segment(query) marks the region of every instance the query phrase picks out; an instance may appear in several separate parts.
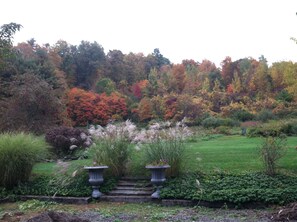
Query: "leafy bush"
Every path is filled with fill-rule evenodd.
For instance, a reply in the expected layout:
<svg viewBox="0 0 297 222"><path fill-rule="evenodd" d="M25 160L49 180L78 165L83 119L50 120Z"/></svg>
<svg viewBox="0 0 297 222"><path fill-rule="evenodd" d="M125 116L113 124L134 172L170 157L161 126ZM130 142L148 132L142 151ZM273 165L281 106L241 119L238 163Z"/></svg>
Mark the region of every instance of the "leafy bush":
<svg viewBox="0 0 297 222"><path fill-rule="evenodd" d="M263 138L263 141L261 146L260 147L260 154L265 168L265 172L269 175L275 175L276 173L277 162L280 158L284 156L286 149L286 137L282 135L281 135L277 137L271 137L271 136Z"/></svg>
<svg viewBox="0 0 297 222"><path fill-rule="evenodd" d="M225 174L220 173L207 175L199 173L193 173L172 179L168 179L161 191L161 198L198 200L213 202L229 203L235 204L238 206L253 202L258 202L266 204L284 204L297 201L297 197L296 182L297 178L292 176L278 175L272 177L268 175L260 173L249 173L241 175ZM198 179L199 185L196 183Z"/></svg>
<svg viewBox="0 0 297 222"><path fill-rule="evenodd" d="M10 189L11 188L21 182L28 180L35 162L43 158L47 153L48 145L43 138L34 136L31 134L20 133L16 134L10 133L0 134L0 185Z"/></svg>
<svg viewBox="0 0 297 222"><path fill-rule="evenodd" d="M282 134L286 134L288 136L297 135L297 120L293 119L289 119L284 121L279 121L275 122L275 121L270 122L259 125L256 126L251 128L248 132L248 136L252 137L259 136L278 136Z"/></svg>
<svg viewBox="0 0 297 222"><path fill-rule="evenodd" d="M208 128L215 128L221 126L228 126L232 127L234 126L238 126L241 124L238 121L227 118L225 119L214 117L210 117L205 119L201 123L203 127Z"/></svg>
<svg viewBox="0 0 297 222"><path fill-rule="evenodd" d="M283 102L292 102L294 98L292 94L291 96L290 92L289 94L287 90L283 90L281 91L277 94L276 99Z"/></svg>
<svg viewBox="0 0 297 222"><path fill-rule="evenodd" d="M76 149L83 148L90 146L92 143L92 141L89 136L87 132L81 129L62 126L61 127L57 127L53 128L46 132L45 138L47 142L51 145L52 145L54 153L59 157L63 157L67 155L73 154Z"/></svg>
<svg viewBox="0 0 297 222"><path fill-rule="evenodd" d="M276 117L271 110L263 110L258 114L257 119L258 120L264 122L268 122L266 121L271 120L276 119Z"/></svg>
<svg viewBox="0 0 297 222"><path fill-rule="evenodd" d="M241 121L249 121L254 119L256 117L253 114L245 110L239 110L235 111L234 113L232 113L231 117L234 119Z"/></svg>
<svg viewBox="0 0 297 222"><path fill-rule="evenodd" d="M215 132L218 134L231 135L232 134L231 129L230 127L224 126L220 126L216 128L215 127Z"/></svg>

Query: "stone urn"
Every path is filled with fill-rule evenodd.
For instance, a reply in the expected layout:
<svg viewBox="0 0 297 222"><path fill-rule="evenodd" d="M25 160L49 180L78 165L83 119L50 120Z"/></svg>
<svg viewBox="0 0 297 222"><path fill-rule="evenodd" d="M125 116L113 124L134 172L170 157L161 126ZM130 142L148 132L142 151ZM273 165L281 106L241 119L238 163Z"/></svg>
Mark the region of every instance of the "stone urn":
<svg viewBox="0 0 297 222"><path fill-rule="evenodd" d="M99 199L102 195L102 194L99 190L100 185L102 184L104 180L103 175L103 171L109 167L107 166L94 166L92 167L84 167L84 169L88 170L89 176L89 180L88 180L93 189L92 194L92 198Z"/></svg>
<svg viewBox="0 0 297 222"><path fill-rule="evenodd" d="M160 189L162 188L162 184L166 181L165 174L165 170L171 166L167 165L163 165L157 166L152 165L148 165L145 167L151 171L151 183L157 188L156 191L150 196L153 198L159 199L160 197Z"/></svg>

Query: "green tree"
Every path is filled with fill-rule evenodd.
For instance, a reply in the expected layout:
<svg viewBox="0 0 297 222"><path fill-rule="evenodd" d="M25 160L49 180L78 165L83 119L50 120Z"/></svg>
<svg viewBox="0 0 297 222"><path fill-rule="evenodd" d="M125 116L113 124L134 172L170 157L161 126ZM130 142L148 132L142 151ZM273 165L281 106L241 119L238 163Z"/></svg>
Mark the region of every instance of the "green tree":
<svg viewBox="0 0 297 222"><path fill-rule="evenodd" d="M103 69L103 67L105 64L105 55L103 47L96 42L91 43L87 41L82 41L75 51L73 48L74 63L75 67L75 81L74 85L85 89L91 89L94 85L94 83L96 83L99 76L99 69Z"/></svg>
<svg viewBox="0 0 297 222"><path fill-rule="evenodd" d="M5 24L0 27L0 101L9 96L8 90L9 84L13 76L17 73L16 68L14 65L15 52L13 50L13 37L16 31L19 31L22 26L20 24L14 23L8 23L10 24Z"/></svg>
<svg viewBox="0 0 297 222"><path fill-rule="evenodd" d="M99 80L96 84L96 92L100 94L103 93L107 93L105 94L109 95L116 90L116 87L114 82L109 78L103 78Z"/></svg>

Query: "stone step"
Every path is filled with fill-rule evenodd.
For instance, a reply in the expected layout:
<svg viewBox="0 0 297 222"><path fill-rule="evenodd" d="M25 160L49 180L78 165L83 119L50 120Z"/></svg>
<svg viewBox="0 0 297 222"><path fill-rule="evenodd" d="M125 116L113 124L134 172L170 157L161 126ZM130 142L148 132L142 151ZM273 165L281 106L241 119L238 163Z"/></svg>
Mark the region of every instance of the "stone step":
<svg viewBox="0 0 297 222"><path fill-rule="evenodd" d="M114 188L116 189L114 190L129 190L134 191L132 190L137 191L151 191L153 190L152 187L136 187L126 186L128 187L124 186L119 186Z"/></svg>
<svg viewBox="0 0 297 222"><path fill-rule="evenodd" d="M121 177L121 180L128 181L150 181L150 178L148 177L134 177L124 176L126 177Z"/></svg>
<svg viewBox="0 0 297 222"><path fill-rule="evenodd" d="M146 202L151 202L152 200L153 199L149 196L112 196L106 195L101 197L101 200L105 201L118 202L137 203Z"/></svg>
<svg viewBox="0 0 297 222"><path fill-rule="evenodd" d="M145 181L141 182L143 181L134 182L121 180L119 181L118 182L117 186L134 187L146 187L152 185L149 182Z"/></svg>
<svg viewBox="0 0 297 222"><path fill-rule="evenodd" d="M109 196L145 196L145 195L149 196L154 192L150 191L143 191L127 190L113 190L108 193Z"/></svg>

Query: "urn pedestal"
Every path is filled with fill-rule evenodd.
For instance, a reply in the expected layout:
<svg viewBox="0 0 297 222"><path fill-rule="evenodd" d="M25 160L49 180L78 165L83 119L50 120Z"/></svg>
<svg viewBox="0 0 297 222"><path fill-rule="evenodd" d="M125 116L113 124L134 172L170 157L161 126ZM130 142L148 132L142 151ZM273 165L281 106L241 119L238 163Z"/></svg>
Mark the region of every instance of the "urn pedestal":
<svg viewBox="0 0 297 222"><path fill-rule="evenodd" d="M157 188L155 192L151 195L152 198L159 199L160 197L160 189L162 188L162 184L166 181L165 174L165 170L171 166L167 165L157 166L150 165L148 165L145 167L151 171L151 183Z"/></svg>
<svg viewBox="0 0 297 222"><path fill-rule="evenodd" d="M92 198L99 199L102 195L102 194L99 190L100 185L102 184L104 180L103 175L103 171L109 167L107 166L94 166L92 167L84 167L84 169L88 170L89 176L89 180L88 180L93 189L92 194Z"/></svg>

